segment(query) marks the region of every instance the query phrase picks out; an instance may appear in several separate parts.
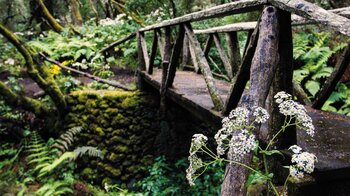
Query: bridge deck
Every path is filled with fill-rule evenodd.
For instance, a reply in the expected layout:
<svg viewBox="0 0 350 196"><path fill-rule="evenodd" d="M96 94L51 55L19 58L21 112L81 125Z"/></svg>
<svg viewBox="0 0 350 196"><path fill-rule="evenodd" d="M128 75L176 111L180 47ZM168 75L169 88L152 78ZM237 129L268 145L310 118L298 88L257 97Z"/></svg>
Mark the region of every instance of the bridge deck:
<svg viewBox="0 0 350 196"><path fill-rule="evenodd" d="M324 111L317 110L307 107L308 113L312 117L316 130L315 137L313 138L309 137L304 131L298 130L297 138L298 142L297 143L304 149L315 154L318 158L319 162L315 165L318 171L333 171L338 170L340 171L340 175L345 172L350 172L350 148L348 144L350 140L350 133L349 129L350 125L350 118L346 116ZM212 124L216 128L221 128L221 113L211 110L214 106L210 98L203 76L194 72L182 71L177 71L175 79L172 88L169 88L166 96L170 99L201 119ZM160 89L162 71L158 69L155 69L152 75L147 74L144 70L141 75L144 80L158 90ZM216 80L216 85L221 97L225 100L229 90L230 84L224 81Z"/></svg>
<svg viewBox="0 0 350 196"><path fill-rule="evenodd" d="M213 110L214 105L210 97L203 75L188 71L177 71L175 79L172 87L168 89L167 97L173 101L181 105L185 105L185 108L191 112L196 113L195 115L201 119L206 120L214 120L213 125L220 127L221 117L222 117L220 113ZM147 74L145 71L141 72L144 80L158 90L160 89L162 73L162 69L154 69L152 75ZM222 99L226 100L229 91L230 85L229 83L221 80L215 80L216 87Z"/></svg>

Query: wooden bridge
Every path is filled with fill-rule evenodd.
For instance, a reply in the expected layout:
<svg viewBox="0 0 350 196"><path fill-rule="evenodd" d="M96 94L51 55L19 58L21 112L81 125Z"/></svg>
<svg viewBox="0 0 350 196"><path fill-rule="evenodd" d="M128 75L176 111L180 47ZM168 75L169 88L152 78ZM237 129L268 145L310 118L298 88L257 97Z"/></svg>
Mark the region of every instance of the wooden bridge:
<svg viewBox="0 0 350 196"><path fill-rule="evenodd" d="M296 142L307 150L316 154L319 159L317 166L319 173L338 170L349 172L350 164L350 145L347 144L350 139L350 119L345 116L319 110L328 98L343 74L350 61L350 46L345 49L333 72L322 87L315 100L312 104L299 85L293 82L293 60L292 25L319 24L331 30L350 36L350 9L325 10L313 4L300 0L244 0L225 4L202 11L189 14L140 29L137 34L139 63L139 83L141 87L148 85L160 92L161 100L161 111L166 111L167 105L167 100L171 100L183 107L199 118L219 127L222 118L239 105L243 105L247 107L260 106L267 108L273 113L273 121L266 130L268 135L272 135L280 123L278 115L274 108L272 97L276 92L283 91L296 95L299 101L306 105L314 121L316 129L315 138L310 138L301 131L293 132L281 139L279 148L285 148ZM232 24L208 29L195 30L191 27L193 22L243 13L258 10L262 11L259 21ZM216 48L225 68L224 74L210 69L209 62L215 64L208 54L213 44ZM232 167L224 181L240 183L238 175L246 175L239 166ZM241 56L237 32L242 31L247 33L247 39L242 57ZM208 36L203 48L196 35ZM150 52L147 46L146 37L154 35ZM156 55L160 55L162 62L160 67L154 68ZM257 132L261 140L266 140L266 135L262 134L263 130ZM226 189L232 193L238 190L236 186ZM225 41L219 40L225 35L226 48L222 43ZM350 177L342 174L342 178Z"/></svg>

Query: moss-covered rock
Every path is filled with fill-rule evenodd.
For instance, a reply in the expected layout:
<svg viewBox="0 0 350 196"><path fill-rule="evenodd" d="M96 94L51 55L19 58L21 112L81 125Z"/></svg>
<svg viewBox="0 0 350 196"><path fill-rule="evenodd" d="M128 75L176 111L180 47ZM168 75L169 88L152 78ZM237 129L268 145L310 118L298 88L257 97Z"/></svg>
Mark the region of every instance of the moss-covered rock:
<svg viewBox="0 0 350 196"><path fill-rule="evenodd" d="M86 161L85 168L81 172L81 176L87 180L97 182L102 184L106 183L113 184L117 183L124 184L128 184L136 178L140 176L140 171L152 162L151 155L145 157L145 152L152 153L151 149L157 130L152 130L151 125L156 118L150 118L150 116L155 117L157 112L155 106L143 106L144 102L140 92L88 90L89 91L78 91L71 93L68 99L70 110L66 117L68 127L83 126L84 130L80 135L80 142L84 145L98 147L106 157L102 160L89 161L84 159L82 161Z"/></svg>

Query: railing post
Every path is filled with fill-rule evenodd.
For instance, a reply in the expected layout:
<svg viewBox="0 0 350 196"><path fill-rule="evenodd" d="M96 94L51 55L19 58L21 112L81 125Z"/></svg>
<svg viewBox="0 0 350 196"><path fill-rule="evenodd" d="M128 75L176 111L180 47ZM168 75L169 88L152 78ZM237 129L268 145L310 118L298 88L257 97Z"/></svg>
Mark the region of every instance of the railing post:
<svg viewBox="0 0 350 196"><path fill-rule="evenodd" d="M229 32L225 34L227 45L229 60L229 61L231 65L232 74L233 76L237 73L239 66L241 63L241 57L239 43L237 32Z"/></svg>

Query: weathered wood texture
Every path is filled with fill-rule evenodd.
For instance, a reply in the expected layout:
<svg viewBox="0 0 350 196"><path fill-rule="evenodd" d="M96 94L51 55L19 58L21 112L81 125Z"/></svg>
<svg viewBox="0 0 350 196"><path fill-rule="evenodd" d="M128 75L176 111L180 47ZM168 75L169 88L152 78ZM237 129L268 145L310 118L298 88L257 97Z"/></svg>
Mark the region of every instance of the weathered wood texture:
<svg viewBox="0 0 350 196"><path fill-rule="evenodd" d="M173 83L176 72L176 68L179 67L179 62L180 56L183 46L183 41L185 33L185 31L183 25L180 25L177 39L176 40L175 44L172 51L170 62L168 70L167 78L165 84L166 88L171 87Z"/></svg>
<svg viewBox="0 0 350 196"><path fill-rule="evenodd" d="M220 58L222 61L226 71L229 78L232 79L233 75L233 73L231 65L229 59L226 54L225 51L224 47L222 46L220 38L218 34L216 33L214 33L213 36L215 45L219 54Z"/></svg>
<svg viewBox="0 0 350 196"><path fill-rule="evenodd" d="M337 84L340 80L349 64L350 64L350 45L348 45L341 57L334 68L334 70L331 75L326 81L322 88L318 94L315 101L312 106L313 108L318 109L322 108L322 107L329 97L334 90Z"/></svg>
<svg viewBox="0 0 350 196"><path fill-rule="evenodd" d="M350 167L350 134L349 130L350 124L350 118L344 115L312 109L311 107L306 107L307 110L313 121L315 128L315 136L311 137L307 135L305 131L301 130L297 130L298 145L308 152L313 153L317 156L318 160L316 164L316 168L320 171L331 170Z"/></svg>
<svg viewBox="0 0 350 196"><path fill-rule="evenodd" d="M147 72L149 69L149 63L150 61L147 48L147 44L145 38L145 36L143 32L140 32L139 37L140 44L144 60L144 61L146 68Z"/></svg>
<svg viewBox="0 0 350 196"><path fill-rule="evenodd" d="M259 37L255 53L252 62L250 74L250 87L248 92L242 98L242 105L248 108L252 108L256 106L264 107L277 66L279 60L278 47L279 37L278 24L277 9L271 6L269 6L264 9L261 19L259 31ZM246 188L245 183L250 172L245 168L236 164L227 164L226 168L224 181L222 185L221 196L242 196L246 195ZM249 165L253 154L247 154L240 163ZM260 128L253 130L257 136ZM250 116L250 121L253 119ZM228 158L232 160L232 157Z"/></svg>
<svg viewBox="0 0 350 196"><path fill-rule="evenodd" d="M348 36L350 36L350 20L342 16L335 14L324 9L314 4L307 2L303 0L268 0L268 2L277 7L286 11L294 13L303 17L321 24L324 26L339 32Z"/></svg>
<svg viewBox="0 0 350 196"><path fill-rule="evenodd" d="M185 27L186 33L190 41L190 43L193 47L195 52L195 55L198 60L199 66L204 77L210 94L216 110L220 111L223 107L223 102L216 89L214 80L208 63L200 46L200 44L196 37L190 24L186 24Z"/></svg>
<svg viewBox="0 0 350 196"><path fill-rule="evenodd" d="M255 28L256 24L256 22L244 22L240 23L236 23L222 26L210 28L208 29L198 30L194 30L194 33L197 34L204 34L219 33L223 33L241 31L245 31L250 30Z"/></svg>
<svg viewBox="0 0 350 196"><path fill-rule="evenodd" d="M229 59L230 62L233 75L233 76L237 73L239 66L241 63L241 55L240 50L238 37L237 32L229 32L224 35L226 36L227 48Z"/></svg>
<svg viewBox="0 0 350 196"><path fill-rule="evenodd" d="M190 55L192 62L193 65L196 73L199 73L200 71L197 59L195 54L194 45L191 43L189 43L189 47Z"/></svg>
<svg viewBox="0 0 350 196"><path fill-rule="evenodd" d="M178 24L188 22L203 20L211 18L220 17L229 15L242 13L256 10L260 9L265 2L264 1L252 0L243 0L245 1L241 1L229 3L213 7L209 9L189 14L183 16L168 20L166 20L160 23L153 25L140 29L140 31L146 31L154 29Z"/></svg>
<svg viewBox="0 0 350 196"><path fill-rule="evenodd" d="M257 25L254 31L251 35L249 39L249 43L246 48L247 48L243 59L238 71L233 80L228 97L225 102L225 106L223 111L221 112L225 115L228 115L230 111L236 107L237 106L243 92L249 79L249 73L252 61L256 47L258 38L259 26L260 25Z"/></svg>
<svg viewBox="0 0 350 196"><path fill-rule="evenodd" d="M189 45L189 41L186 34L185 34L183 42L182 55L181 69L182 69L186 66L190 64L190 56Z"/></svg>
<svg viewBox="0 0 350 196"><path fill-rule="evenodd" d="M142 70L146 70L146 66L145 61L143 54L142 46L141 41L141 34L139 31L137 34L138 53L138 56L139 70L144 71Z"/></svg>
<svg viewBox="0 0 350 196"><path fill-rule="evenodd" d="M162 34L160 29L157 29L155 30L157 35L158 40L159 50L161 57L161 59L164 59L164 42L162 38Z"/></svg>
<svg viewBox="0 0 350 196"><path fill-rule="evenodd" d="M154 65L154 61L157 53L158 43L158 39L156 31L154 31L153 39L152 44L151 52L150 56L149 63L148 73L151 74L152 74Z"/></svg>
<svg viewBox="0 0 350 196"><path fill-rule="evenodd" d="M308 96L299 83L298 83L294 81L293 82L293 88L294 94L297 98L298 102L304 105L310 106L312 105L311 101L308 97Z"/></svg>

